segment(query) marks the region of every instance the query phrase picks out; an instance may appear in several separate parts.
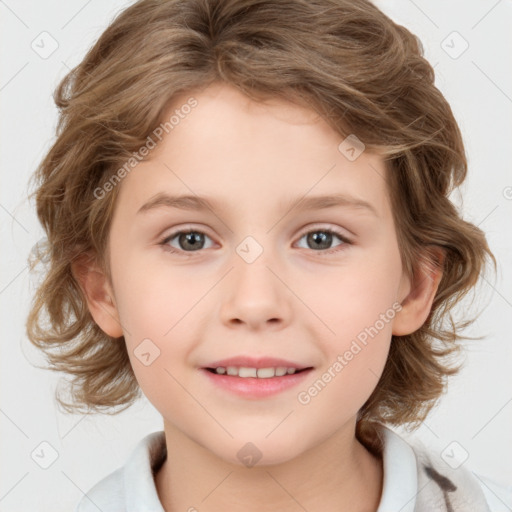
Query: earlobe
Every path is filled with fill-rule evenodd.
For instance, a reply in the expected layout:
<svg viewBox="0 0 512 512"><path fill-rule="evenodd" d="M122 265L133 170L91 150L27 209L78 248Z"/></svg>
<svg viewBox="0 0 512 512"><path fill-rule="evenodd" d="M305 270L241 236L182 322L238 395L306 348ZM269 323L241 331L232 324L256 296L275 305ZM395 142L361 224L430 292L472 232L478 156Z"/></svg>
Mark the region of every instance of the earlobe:
<svg viewBox="0 0 512 512"><path fill-rule="evenodd" d="M74 261L71 266L73 275L79 284L86 298L88 308L96 324L108 335L115 338L121 337L123 333L121 326L117 309L113 299L114 294L106 275L89 255L84 255Z"/></svg>
<svg viewBox="0 0 512 512"><path fill-rule="evenodd" d="M443 271L444 254L440 248L436 248L434 252L429 252L429 256L420 262L416 269L415 275L410 284L410 290L406 297L401 301L402 308L395 318L393 324L392 334L396 336L402 336L410 334L420 329L427 319L430 313L435 296L441 280Z"/></svg>

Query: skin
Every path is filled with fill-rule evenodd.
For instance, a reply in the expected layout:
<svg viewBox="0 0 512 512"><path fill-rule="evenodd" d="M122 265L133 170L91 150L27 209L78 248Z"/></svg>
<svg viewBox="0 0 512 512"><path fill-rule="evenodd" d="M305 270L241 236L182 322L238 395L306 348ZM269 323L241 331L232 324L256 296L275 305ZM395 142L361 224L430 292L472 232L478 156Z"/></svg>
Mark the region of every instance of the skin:
<svg viewBox="0 0 512 512"><path fill-rule="evenodd" d="M370 453L355 437L356 415L374 389L386 362L392 334L403 335L419 329L428 316L441 275L437 270L419 271L414 283L403 272L388 195L382 177L387 173L381 158L366 151L351 162L337 149L342 139L314 111L277 99L256 103L228 85L214 84L194 95L199 104L153 149L149 159L137 165L122 181L109 237L112 283L95 265L88 267L81 280L93 318L109 336L124 336L136 378L145 395L162 415L169 456L154 480L165 511L270 510L377 511L382 489L382 461ZM245 399L215 388L198 369L209 362L234 355L268 355L292 360L315 368L305 384L266 399ZM296 396L327 371L363 329L374 324L396 302L403 307L315 398L303 406ZM337 193L351 194L372 204L378 215L361 208L341 207L309 211L282 209L291 198ZM203 212L162 207L137 215L137 210L159 191L213 197L219 206ZM181 253L174 254L158 243L182 227L205 233L200 250L195 251L175 237L166 246ZM338 229L352 243L344 243L334 234L330 243L318 250L305 234L329 229ZM146 337L160 349L160 356L146 367L133 352ZM253 237L264 252L250 264L235 251L247 235ZM250 440L263 454L256 466L246 468L236 454ZM189 94L176 98L169 112L185 103Z"/></svg>

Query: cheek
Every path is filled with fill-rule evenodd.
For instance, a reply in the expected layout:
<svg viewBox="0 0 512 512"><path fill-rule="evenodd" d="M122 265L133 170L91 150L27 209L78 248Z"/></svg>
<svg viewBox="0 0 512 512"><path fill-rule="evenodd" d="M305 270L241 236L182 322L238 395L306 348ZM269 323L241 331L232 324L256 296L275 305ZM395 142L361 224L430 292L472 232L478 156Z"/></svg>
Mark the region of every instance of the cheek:
<svg viewBox="0 0 512 512"><path fill-rule="evenodd" d="M149 338L166 343L168 338L172 336L173 332L194 315L193 309L212 285L207 279L196 278L184 272L182 267L177 266L173 270L167 266L149 264L141 259L132 258L119 268L117 276L116 295L118 311L124 328L131 343L138 343L143 338Z"/></svg>
<svg viewBox="0 0 512 512"><path fill-rule="evenodd" d="M183 391L173 378L173 374L180 382L190 376L182 374L184 363L190 360L190 354L201 340L200 332L201 323L197 313L201 307L200 300L212 286L208 280L192 279L178 267L164 276L161 267L145 265L142 273L134 262L124 267L124 272L118 272L116 291L117 307L123 328L126 346L136 378L143 392L154 405L167 403L171 393L176 398L183 395Z"/></svg>
<svg viewBox="0 0 512 512"><path fill-rule="evenodd" d="M321 337L316 339L325 357L320 377L311 394L322 392L322 396L317 402L318 406L337 403L344 404L355 413L370 395L377 384L387 359L392 335L393 320L401 306L395 301L401 274L401 265L397 252L385 253L381 251L353 260L351 264L336 269L329 273L318 273L315 280L314 293L308 293L308 300L304 300L322 321L317 332L323 331ZM307 392L306 401L311 397Z"/></svg>
<svg viewBox="0 0 512 512"><path fill-rule="evenodd" d="M300 390L301 394L297 396L298 403L305 407L311 417L324 417L326 431L337 428L340 423L356 415L372 393L377 385L388 357L392 334L392 325L396 312L387 293L369 295L357 288L362 295L357 295L355 289L348 301L340 300L336 306L326 304L330 313L330 327L334 333L327 333L317 340L317 345L325 355L323 363L313 379Z"/></svg>
<svg viewBox="0 0 512 512"><path fill-rule="evenodd" d="M300 292L311 309L325 324L325 332L330 331L333 339L339 339L341 344L357 336L367 328L377 325L377 329L386 333L391 333L392 326L390 321L395 315L396 303L401 274L401 266L398 254L385 254L381 252L354 258L347 264L336 268L332 267L329 271L315 273L314 287L310 281L303 281ZM382 315L386 316L384 325L382 322Z"/></svg>

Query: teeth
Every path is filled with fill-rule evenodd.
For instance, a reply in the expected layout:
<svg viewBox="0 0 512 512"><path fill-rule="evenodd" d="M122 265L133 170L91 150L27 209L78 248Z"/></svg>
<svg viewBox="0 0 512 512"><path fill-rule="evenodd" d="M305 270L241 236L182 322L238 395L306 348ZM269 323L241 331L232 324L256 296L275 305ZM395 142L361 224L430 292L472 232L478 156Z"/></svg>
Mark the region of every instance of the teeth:
<svg viewBox="0 0 512 512"><path fill-rule="evenodd" d="M241 367L238 370L238 376L241 377L257 377L257 369L253 368Z"/></svg>
<svg viewBox="0 0 512 512"><path fill-rule="evenodd" d="M244 378L250 377L257 378L271 378L277 376L283 376L287 374L293 374L296 372L296 368L277 367L261 368L240 367L228 366L227 368L219 367L215 369L215 373L220 374L226 374L230 376L236 376Z"/></svg>
<svg viewBox="0 0 512 512"><path fill-rule="evenodd" d="M272 368L261 368L257 370L257 374L258 378L271 378L275 376L276 376L276 369L271 367Z"/></svg>

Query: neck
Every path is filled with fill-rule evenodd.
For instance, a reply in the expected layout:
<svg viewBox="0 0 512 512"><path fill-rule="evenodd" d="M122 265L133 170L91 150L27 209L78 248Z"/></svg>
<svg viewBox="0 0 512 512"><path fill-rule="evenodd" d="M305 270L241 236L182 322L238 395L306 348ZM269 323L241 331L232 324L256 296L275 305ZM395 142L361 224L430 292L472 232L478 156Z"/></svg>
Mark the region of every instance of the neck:
<svg viewBox="0 0 512 512"><path fill-rule="evenodd" d="M302 509L344 512L375 512L378 508L382 491L383 472L381 459L372 454L356 439L354 424L337 432L321 444L286 462L271 465L247 467L230 463L195 442L173 426L165 424L165 433L168 456L155 477L155 481L160 500L166 512L201 510L207 512L226 510L235 511L262 512L279 510L285 512Z"/></svg>

